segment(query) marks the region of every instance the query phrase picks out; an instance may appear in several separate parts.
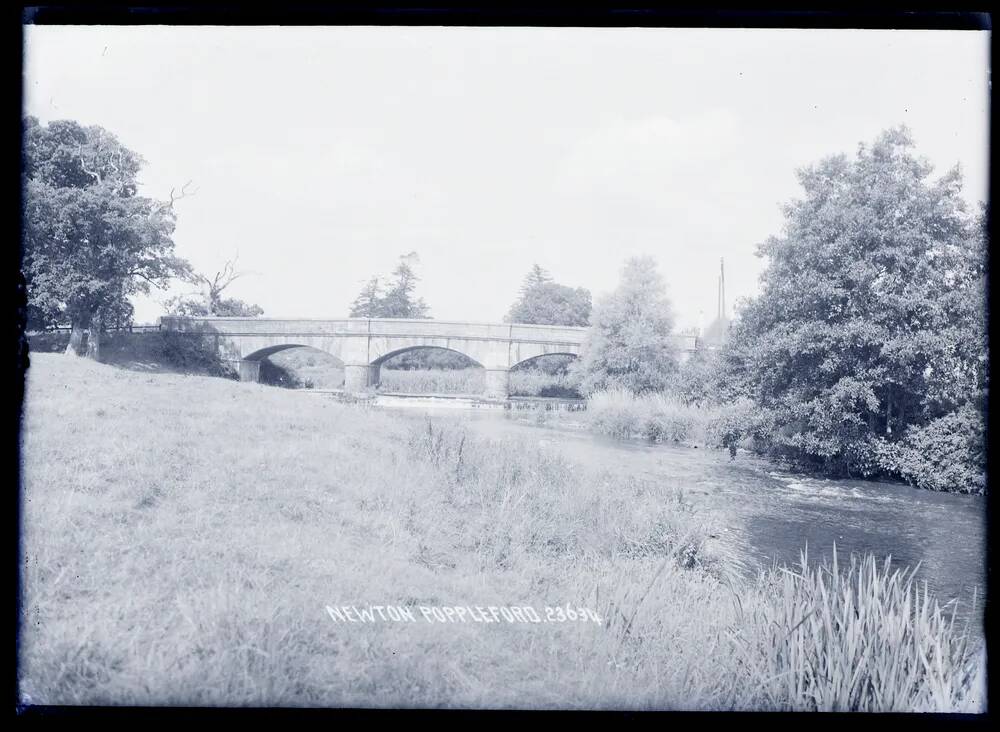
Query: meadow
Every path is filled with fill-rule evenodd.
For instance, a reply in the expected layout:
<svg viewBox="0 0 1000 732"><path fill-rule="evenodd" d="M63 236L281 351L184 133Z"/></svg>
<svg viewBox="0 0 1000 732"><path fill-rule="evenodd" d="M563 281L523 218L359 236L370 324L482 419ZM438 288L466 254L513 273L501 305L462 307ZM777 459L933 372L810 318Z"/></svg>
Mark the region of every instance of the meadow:
<svg viewBox="0 0 1000 732"><path fill-rule="evenodd" d="M750 577L740 574L724 548L711 540L721 519L678 486L585 469L535 441L484 438L457 417L445 419L393 414L276 388L207 377L128 370L56 354L31 354L22 437L22 598L18 676L23 704L139 704L412 707L977 711L985 706L984 660L975 642L904 572L860 556L826 567L776 568ZM336 623L327 605L577 607L592 608L602 622L506 623Z"/></svg>

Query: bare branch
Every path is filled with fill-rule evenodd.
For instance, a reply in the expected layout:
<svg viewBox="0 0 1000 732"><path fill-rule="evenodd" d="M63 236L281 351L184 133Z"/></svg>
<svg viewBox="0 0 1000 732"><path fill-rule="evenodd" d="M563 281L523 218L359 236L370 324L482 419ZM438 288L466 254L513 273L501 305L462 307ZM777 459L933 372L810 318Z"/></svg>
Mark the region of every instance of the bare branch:
<svg viewBox="0 0 1000 732"><path fill-rule="evenodd" d="M187 189L193 181L189 180L182 187L179 195L175 196L175 190L173 187L170 192L170 202L167 206L168 208L172 208L174 203L190 195L194 195L197 191L197 189L189 192Z"/></svg>
<svg viewBox="0 0 1000 732"><path fill-rule="evenodd" d="M79 145L77 150L79 157L80 155L81 168L84 172L93 177L98 184L102 184L103 180L99 172L88 169L83 153L82 145Z"/></svg>

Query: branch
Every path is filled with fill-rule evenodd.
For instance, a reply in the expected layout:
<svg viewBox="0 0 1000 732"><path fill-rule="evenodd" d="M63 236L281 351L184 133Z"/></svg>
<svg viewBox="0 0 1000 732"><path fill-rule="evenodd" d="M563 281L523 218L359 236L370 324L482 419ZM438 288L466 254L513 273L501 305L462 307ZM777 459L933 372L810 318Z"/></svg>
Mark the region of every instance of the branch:
<svg viewBox="0 0 1000 732"><path fill-rule="evenodd" d="M166 208L173 208L173 204L177 201L183 199L189 195L193 195L197 192L197 188L189 193L187 190L188 186L193 182L190 180L183 185L179 196L175 196L175 188L172 188L170 192L170 200L169 204L166 204Z"/></svg>
<svg viewBox="0 0 1000 732"><path fill-rule="evenodd" d="M102 184L103 180L99 172L91 170L87 168L82 149L82 145L79 145L77 152L80 157L81 168L84 172L93 177L98 184Z"/></svg>

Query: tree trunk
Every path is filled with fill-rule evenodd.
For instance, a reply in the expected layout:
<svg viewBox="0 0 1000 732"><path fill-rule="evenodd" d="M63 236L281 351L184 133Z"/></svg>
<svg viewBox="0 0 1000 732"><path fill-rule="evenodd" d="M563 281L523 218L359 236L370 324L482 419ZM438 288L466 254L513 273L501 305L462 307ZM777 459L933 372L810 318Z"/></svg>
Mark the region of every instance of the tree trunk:
<svg viewBox="0 0 1000 732"><path fill-rule="evenodd" d="M100 360L100 319L92 316L72 321L70 338L65 353L71 355L91 358L95 360Z"/></svg>
<svg viewBox="0 0 1000 732"><path fill-rule="evenodd" d="M101 351L101 333L102 329L100 321L92 324L87 345L86 356L96 361L100 361Z"/></svg>
<svg viewBox="0 0 1000 732"><path fill-rule="evenodd" d="M892 435L892 391L890 386L887 396L886 413L886 426L885 430L887 435Z"/></svg>
<svg viewBox="0 0 1000 732"><path fill-rule="evenodd" d="M75 320L72 324L69 342L65 351L66 355L85 356L88 348L89 336L89 329L90 328Z"/></svg>

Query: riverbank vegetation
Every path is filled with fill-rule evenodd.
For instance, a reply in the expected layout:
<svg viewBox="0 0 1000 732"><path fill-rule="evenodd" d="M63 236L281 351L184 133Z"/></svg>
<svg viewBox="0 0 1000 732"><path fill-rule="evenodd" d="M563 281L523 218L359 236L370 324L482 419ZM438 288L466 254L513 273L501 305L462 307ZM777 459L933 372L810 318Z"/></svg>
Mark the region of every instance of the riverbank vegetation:
<svg viewBox="0 0 1000 732"><path fill-rule="evenodd" d="M779 568L753 577L742 574L727 547L713 538L725 517L677 485L584 468L534 440L483 438L459 418L427 421L258 385L194 376L142 373L60 355L32 354L22 441L24 542L19 687L22 702L50 704L123 704L746 709L830 709L970 711L984 709L983 661L973 640L905 576L863 563L826 569ZM602 623L336 623L325 606L568 606L593 608Z"/></svg>
<svg viewBox="0 0 1000 732"><path fill-rule="evenodd" d="M591 396L592 424L609 433L660 435L653 412L669 415L667 434L685 433L688 424L708 424L717 410L748 402L729 436L804 470L839 476L898 479L929 489L985 494L985 416L988 388L988 349L985 292L988 211L970 212L961 195L961 174L957 168L932 181L930 164L913 153L914 143L905 127L885 132L851 159L841 154L799 171L803 195L785 207L785 231L760 245L758 254L767 259L759 297L742 302L721 348L697 354L681 367L665 346L663 331L652 326L670 319L652 262L627 264L618 291L594 305L592 334L575 369L582 389ZM665 399L684 402L666 407ZM639 398L625 398L620 388Z"/></svg>

